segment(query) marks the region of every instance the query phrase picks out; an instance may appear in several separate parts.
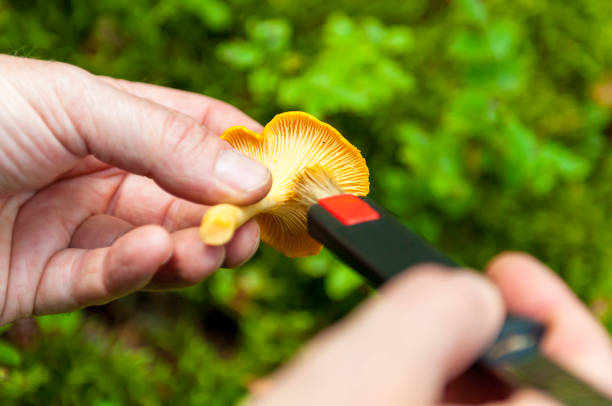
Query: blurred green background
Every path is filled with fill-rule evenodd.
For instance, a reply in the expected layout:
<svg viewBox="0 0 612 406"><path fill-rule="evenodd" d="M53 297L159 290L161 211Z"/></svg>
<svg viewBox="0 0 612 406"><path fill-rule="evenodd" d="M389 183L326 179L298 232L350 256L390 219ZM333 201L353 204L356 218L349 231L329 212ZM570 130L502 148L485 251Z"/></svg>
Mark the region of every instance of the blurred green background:
<svg viewBox="0 0 612 406"><path fill-rule="evenodd" d="M528 251L555 268L607 326L612 329L612 163L609 107L612 103L612 3L608 0L488 0L377 1L365 0L0 0L0 52L69 62L99 74L181 88L214 96L238 106L264 124L277 112L293 109L305 110L332 124L363 151L371 169L372 195L410 225L466 265L482 268L493 254L508 249ZM65 315L43 317L2 327L0 342L0 397L2 405L228 405L242 398L252 383L284 361L314 333L342 316L370 293L359 278L325 252L316 257L290 261L264 246L253 260L238 270L222 270L201 285L180 292L135 294L111 304Z"/></svg>

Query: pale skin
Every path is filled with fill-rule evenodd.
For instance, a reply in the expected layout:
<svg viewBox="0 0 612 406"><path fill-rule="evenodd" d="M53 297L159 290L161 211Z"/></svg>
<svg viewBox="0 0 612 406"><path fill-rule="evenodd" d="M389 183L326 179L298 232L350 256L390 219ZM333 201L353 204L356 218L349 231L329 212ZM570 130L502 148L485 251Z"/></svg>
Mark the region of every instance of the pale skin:
<svg viewBox="0 0 612 406"><path fill-rule="evenodd" d="M491 406L560 406L557 402L539 393L527 389L504 393L480 376L461 375L495 336L507 310L543 322L549 330L543 341L543 349L551 358L612 397L612 352L608 334L558 276L532 257L518 253L507 253L496 257L489 265L485 276L469 271L449 271L439 267L427 265L409 270L384 287L380 296L372 298L346 319L318 336L291 362L261 385L255 385L254 406L317 405L453 406L472 404Z"/></svg>
<svg viewBox="0 0 612 406"><path fill-rule="evenodd" d="M222 266L235 266L249 259L258 247L258 227L252 220L241 227L229 243L218 248L201 244L197 228L208 205L223 203L250 205L265 197L272 180L266 169L237 154L217 136L226 128L240 124L259 132L262 126L233 107L205 96L161 87L95 76L69 65L0 55L0 324L37 314L58 313L107 302L137 290L176 288L196 284ZM505 254L490 263L486 276L467 270L450 272L435 266L422 266L397 277L344 321L315 338L298 357L254 389L253 405L458 405L470 398L472 404L545 406L556 404L546 397L524 389L501 401L495 389L462 373L496 335L506 310L544 322L549 328L542 347L555 360L612 396L612 353L608 335L559 278L534 259L522 254Z"/></svg>
<svg viewBox="0 0 612 406"><path fill-rule="evenodd" d="M264 197L270 187L271 177L267 170L245 157L240 167L239 157L229 145L217 137L225 128L234 124L262 130L259 124L229 105L200 95L149 85L97 77L71 65L0 56L0 324L31 315L68 311L88 305L103 303L136 290L186 286L198 282L222 265L234 266L247 260L258 247L258 229L255 223L245 224L233 240L223 247L204 246L199 240L197 228L207 205L225 202L250 204Z"/></svg>

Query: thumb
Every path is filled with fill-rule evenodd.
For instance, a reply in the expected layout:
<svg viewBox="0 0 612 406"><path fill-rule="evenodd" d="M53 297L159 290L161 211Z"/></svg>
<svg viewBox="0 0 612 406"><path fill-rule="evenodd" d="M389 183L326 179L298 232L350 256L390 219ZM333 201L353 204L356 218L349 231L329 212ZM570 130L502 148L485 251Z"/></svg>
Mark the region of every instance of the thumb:
<svg viewBox="0 0 612 406"><path fill-rule="evenodd" d="M443 388L448 381L468 367L494 338L503 318L502 298L493 285L477 274L464 271L447 272L438 267L426 266L399 277L383 289L382 295L373 299L348 319L316 339L296 361L272 379L270 389L255 401L255 405L374 405L433 405L438 401Z"/></svg>
<svg viewBox="0 0 612 406"><path fill-rule="evenodd" d="M207 128L188 116L148 100L122 91L78 68L63 65L66 72L59 74L56 83L58 96L75 130L62 135L65 139L61 140L72 152L82 155L92 154L102 161L134 173L151 177L161 186L172 194L205 204L224 202L239 204L248 204L263 198L269 189L271 182L271 176L268 170L237 151ZM237 124L228 121L227 127Z"/></svg>

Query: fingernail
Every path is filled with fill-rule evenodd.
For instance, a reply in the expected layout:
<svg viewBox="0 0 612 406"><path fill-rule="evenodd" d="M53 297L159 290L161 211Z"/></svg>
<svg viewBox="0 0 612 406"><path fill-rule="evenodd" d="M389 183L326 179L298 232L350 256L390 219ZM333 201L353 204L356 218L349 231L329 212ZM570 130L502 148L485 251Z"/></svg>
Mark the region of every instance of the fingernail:
<svg viewBox="0 0 612 406"><path fill-rule="evenodd" d="M245 155L233 149L226 149L220 153L215 164L214 172L217 178L233 189L240 192L248 192L259 189L269 181L270 173L265 167L255 162Z"/></svg>

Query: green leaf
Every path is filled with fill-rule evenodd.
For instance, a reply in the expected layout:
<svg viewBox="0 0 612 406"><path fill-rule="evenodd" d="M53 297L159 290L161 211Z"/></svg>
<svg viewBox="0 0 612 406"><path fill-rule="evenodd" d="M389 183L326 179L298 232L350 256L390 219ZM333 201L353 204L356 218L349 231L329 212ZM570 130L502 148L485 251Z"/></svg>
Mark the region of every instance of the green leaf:
<svg viewBox="0 0 612 406"><path fill-rule="evenodd" d="M318 255L302 258L298 262L298 266L299 270L312 277L321 277L327 274L333 263L333 259L330 254L326 251L322 251Z"/></svg>
<svg viewBox="0 0 612 406"><path fill-rule="evenodd" d="M272 52L277 52L286 49L290 42L292 34L292 28L289 22L283 19L273 19L269 20L258 21L249 25L247 30L251 39L262 47Z"/></svg>
<svg viewBox="0 0 612 406"><path fill-rule="evenodd" d="M216 300L221 303L227 303L236 296L237 292L234 270L228 269L218 269L211 278L210 289L211 293Z"/></svg>
<svg viewBox="0 0 612 406"><path fill-rule="evenodd" d="M329 297L335 300L340 300L346 297L354 291L358 287L364 283L364 278L351 269L343 265L339 264L331 268L331 269L325 280L325 291Z"/></svg>
<svg viewBox="0 0 612 406"><path fill-rule="evenodd" d="M511 120L508 124L504 131L497 136L497 142L498 148L502 151L503 159L506 165L500 165L501 177L505 179L506 185L511 186L522 186L527 180L532 179L537 176L538 146L535 135L516 120Z"/></svg>
<svg viewBox="0 0 612 406"><path fill-rule="evenodd" d="M516 25L510 21L501 21L491 25L487 32L487 40L489 48L495 59L499 60L503 60L513 55L517 41L518 35Z"/></svg>
<svg viewBox="0 0 612 406"><path fill-rule="evenodd" d="M397 26L396 27L392 27L387 30L384 40L383 45L385 49L395 53L406 53L413 49L415 42L413 34L411 29L407 27Z"/></svg>
<svg viewBox="0 0 612 406"><path fill-rule="evenodd" d="M325 25L323 36L324 40L327 45L340 45L354 38L355 32L355 25L352 19L342 14L335 14L330 17Z"/></svg>
<svg viewBox="0 0 612 406"><path fill-rule="evenodd" d="M96 402L95 400L94 406L123 406L123 404L119 402L108 400L97 400Z"/></svg>
<svg viewBox="0 0 612 406"><path fill-rule="evenodd" d="M387 30L381 22L374 18L367 18L363 20L361 25L363 30L365 33L368 40L369 41L375 44L382 44L385 39L387 35Z"/></svg>
<svg viewBox="0 0 612 406"><path fill-rule="evenodd" d="M562 177L566 179L575 180L580 180L589 173L589 165L583 158L575 154L561 144L553 142L549 142L542 147L541 155L543 160L553 163Z"/></svg>
<svg viewBox="0 0 612 406"><path fill-rule="evenodd" d="M468 134L472 136L482 135L486 137L498 119L498 113L496 108L496 104L487 93L482 91L469 89L459 93L452 100L449 107L449 111L445 114L444 121L444 127L448 132L453 133Z"/></svg>
<svg viewBox="0 0 612 406"><path fill-rule="evenodd" d="M454 3L456 3L459 10L471 21L482 24L486 22L487 18L487 11L485 6L482 0L458 0Z"/></svg>
<svg viewBox="0 0 612 406"><path fill-rule="evenodd" d="M181 3L185 9L190 11L200 18L201 21L209 28L213 30L220 31L225 29L230 25L232 18L231 10L225 2L221 0L183 0Z"/></svg>
<svg viewBox="0 0 612 406"><path fill-rule="evenodd" d="M279 76L277 73L270 70L266 68L262 68L254 71L248 77L248 82L249 90L254 94L259 97L268 96L273 95L276 91L279 81Z"/></svg>
<svg viewBox="0 0 612 406"><path fill-rule="evenodd" d="M0 364L12 367L17 367L21 362L21 354L11 345L5 341L0 340Z"/></svg>
<svg viewBox="0 0 612 406"><path fill-rule="evenodd" d="M519 37L519 34L516 26L512 21L500 20L482 29L463 29L458 32L451 41L449 50L451 55L461 62L470 63L479 63L492 62L509 63L514 60Z"/></svg>
<svg viewBox="0 0 612 406"><path fill-rule="evenodd" d="M78 311L60 314L40 316L36 317L36 320L39 327L44 333L50 333L54 332L66 335L72 335L77 332L81 325L82 321L82 314Z"/></svg>
<svg viewBox="0 0 612 406"><path fill-rule="evenodd" d="M415 79L401 64L396 55L385 46L386 28L378 21L370 18L356 21L342 15L335 15L329 18L323 31L323 47L309 66L304 69L301 75L280 81L278 93L278 102L288 108L299 108L318 116L339 112L355 112L361 114L368 114L375 109L392 102L396 96L413 88ZM406 36L406 32L396 31L397 37Z"/></svg>
<svg viewBox="0 0 612 406"><path fill-rule="evenodd" d="M0 335L7 331L11 328L12 324L13 323L6 323L8 324L0 325Z"/></svg>
<svg viewBox="0 0 612 406"><path fill-rule="evenodd" d="M227 42L220 44L217 48L217 55L219 59L238 69L247 69L259 65L263 59L263 55L261 51L250 43L245 41L235 41L231 42Z"/></svg>
<svg viewBox="0 0 612 406"><path fill-rule="evenodd" d="M422 129L413 123L406 123L399 126L397 138L402 145L398 151L399 159L406 165L410 167L417 172L425 172L429 170L427 164L429 160L424 158L431 156L431 139Z"/></svg>

